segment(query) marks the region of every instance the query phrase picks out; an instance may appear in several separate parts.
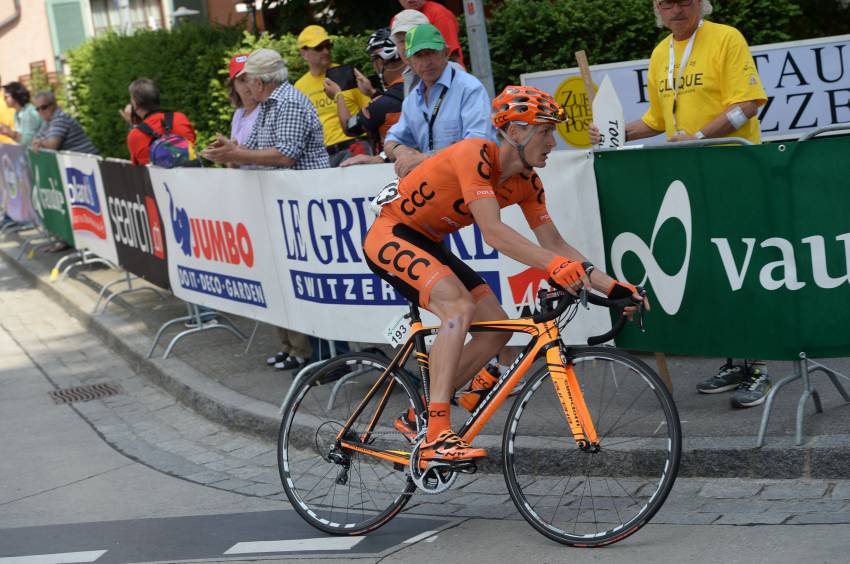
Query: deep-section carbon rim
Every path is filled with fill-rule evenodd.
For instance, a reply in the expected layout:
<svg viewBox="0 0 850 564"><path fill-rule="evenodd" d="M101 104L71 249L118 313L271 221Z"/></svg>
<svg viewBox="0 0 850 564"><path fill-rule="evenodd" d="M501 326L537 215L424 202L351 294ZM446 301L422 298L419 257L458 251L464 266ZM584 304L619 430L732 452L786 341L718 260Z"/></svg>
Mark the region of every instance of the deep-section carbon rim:
<svg viewBox="0 0 850 564"><path fill-rule="evenodd" d="M284 491L295 509L308 523L327 533L351 535L366 533L386 523L404 507L415 488L405 468L373 456L336 447L336 435L387 367L387 361L373 354L351 353L331 359L298 386L285 406L278 441L278 465ZM410 451L409 442L393 426L394 420L410 406L418 413L423 409L418 392L403 373L396 372L391 380L392 386L387 402L368 441L369 448ZM354 423L347 437L357 442L374 415L387 387L384 382L362 414Z"/></svg>
<svg viewBox="0 0 850 564"><path fill-rule="evenodd" d="M606 347L573 348L574 369L599 437L599 450L579 448L573 437L547 369L543 367L530 378L513 405L507 421L503 438L504 473L510 495L523 517L540 532L558 542L574 546L599 546L622 540L648 522L664 502L676 478L681 452L681 432L677 411L668 390L651 368L641 361L622 352Z"/></svg>

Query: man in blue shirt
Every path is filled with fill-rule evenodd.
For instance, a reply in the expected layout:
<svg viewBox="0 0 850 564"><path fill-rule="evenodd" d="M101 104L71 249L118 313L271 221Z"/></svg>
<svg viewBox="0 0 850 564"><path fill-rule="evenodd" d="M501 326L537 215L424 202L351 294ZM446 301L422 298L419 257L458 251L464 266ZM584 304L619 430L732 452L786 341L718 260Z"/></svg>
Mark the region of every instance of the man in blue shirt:
<svg viewBox="0 0 850 564"><path fill-rule="evenodd" d="M477 78L454 65L449 65L448 51L444 40L438 29L430 24L421 24L409 30L405 38L406 54L414 70L421 80L403 103L401 119L388 131L385 142L385 154L395 162L395 170L398 177L403 177L431 154L460 140L467 138L481 138L496 141L496 132L490 120L490 99L484 87Z"/></svg>

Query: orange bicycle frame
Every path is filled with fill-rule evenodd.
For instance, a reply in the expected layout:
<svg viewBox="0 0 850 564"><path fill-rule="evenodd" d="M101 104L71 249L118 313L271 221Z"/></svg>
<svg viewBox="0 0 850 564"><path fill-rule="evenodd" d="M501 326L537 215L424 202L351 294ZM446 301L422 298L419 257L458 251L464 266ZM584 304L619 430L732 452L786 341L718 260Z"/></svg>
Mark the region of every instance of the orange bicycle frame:
<svg viewBox="0 0 850 564"><path fill-rule="evenodd" d="M511 392L531 367L541 352L545 352L545 357L555 390L574 439L579 447L598 444L598 436L572 365L562 356L559 328L554 321L538 323L528 317L514 320L475 322L470 326L470 333L499 331L530 334L532 340L471 414L458 433L467 443L472 441L509 396ZM409 461L410 453L396 450L381 450L370 447L367 443L386 404L394 383L392 372L405 364L414 349L427 399L429 381L428 362L424 338L437 333L438 327L426 327L415 317L410 325L411 334L384 371L336 435L341 447L387 460L405 466ZM366 428L357 442L345 438L346 433L384 384L386 388Z"/></svg>

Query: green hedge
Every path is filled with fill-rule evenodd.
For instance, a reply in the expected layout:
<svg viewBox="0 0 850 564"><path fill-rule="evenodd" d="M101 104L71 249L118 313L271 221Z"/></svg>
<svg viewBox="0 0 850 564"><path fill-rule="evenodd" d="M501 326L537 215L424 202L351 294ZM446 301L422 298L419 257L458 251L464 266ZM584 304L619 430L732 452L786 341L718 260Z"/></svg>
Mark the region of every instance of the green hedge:
<svg viewBox="0 0 850 564"><path fill-rule="evenodd" d="M257 38L240 29L190 25L182 25L172 30L141 31L129 36L110 34L90 40L68 54L71 76L68 85L71 111L75 114L103 156L128 158L126 139L128 128L117 112L128 102L127 86L138 77L152 78L160 88L163 108L186 113L196 129L198 146L203 147L218 133L229 134L232 109L228 99L226 86L228 62L233 54L250 51L259 47L278 49L287 61L291 81L295 80L308 70L297 50L295 36L289 35L274 39L265 34ZM334 58L335 62L352 64L365 71L371 71L371 65L363 50L367 36L334 37Z"/></svg>
<svg viewBox="0 0 850 564"><path fill-rule="evenodd" d="M657 27L651 0L590 1L586 0L506 0L494 9L487 24L495 89L519 82L519 74L577 66L573 53L582 49L586 50L591 65L648 58L656 45L670 31ZM763 44L810 37L813 32L812 26L801 26L799 16L804 12L799 4L809 4L804 0L713 0L714 13L709 20L736 26L752 45Z"/></svg>
<svg viewBox="0 0 850 564"><path fill-rule="evenodd" d="M67 86L72 109L103 155L127 158L126 125L117 113L128 101L127 85L139 76L154 79L161 89L164 108L186 112L197 130L199 147L205 146L217 133L228 133L232 110L226 92L227 64L231 55L261 47L275 48L286 58L292 82L308 71L291 33L276 38L266 34L258 38L239 29L189 25L181 25L172 30L141 31L131 36L112 34L90 40L68 55L72 74ZM585 49L592 64L648 58L655 45L668 31L657 28L651 0L505 0L501 3L487 2L492 8L487 24L494 81L497 91L509 83L518 83L520 74L575 66L574 51ZM715 12L711 20L736 26L752 45L846 33L846 22L850 20L850 5L842 5L836 0L714 0ZM369 74L372 68L363 50L368 34L334 37L334 61L350 64ZM374 13L374 28L386 24L381 13ZM461 39L465 46L465 28L461 22Z"/></svg>

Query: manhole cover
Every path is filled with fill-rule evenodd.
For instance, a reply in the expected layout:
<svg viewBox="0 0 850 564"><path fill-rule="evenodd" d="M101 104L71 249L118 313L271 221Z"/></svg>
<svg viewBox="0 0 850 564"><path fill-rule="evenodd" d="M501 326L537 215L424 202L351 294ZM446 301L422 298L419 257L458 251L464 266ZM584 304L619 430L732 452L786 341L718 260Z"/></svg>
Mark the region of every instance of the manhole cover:
<svg viewBox="0 0 850 564"><path fill-rule="evenodd" d="M93 400L118 394L122 391L119 385L108 383L101 383L90 385L56 390L48 393L56 404L60 404Z"/></svg>

